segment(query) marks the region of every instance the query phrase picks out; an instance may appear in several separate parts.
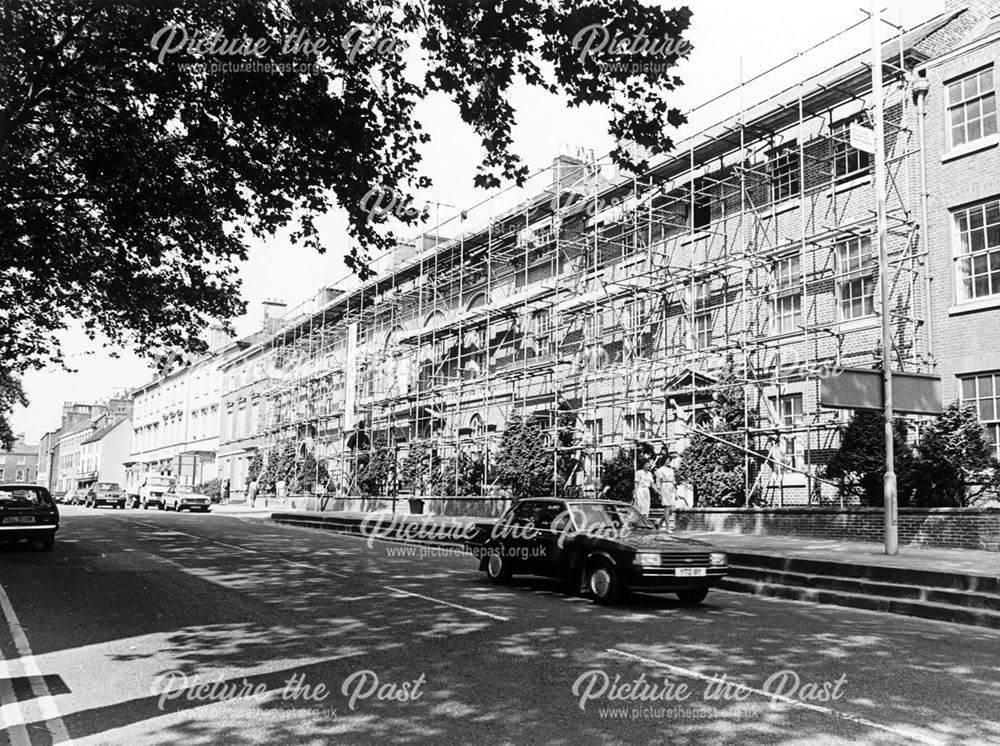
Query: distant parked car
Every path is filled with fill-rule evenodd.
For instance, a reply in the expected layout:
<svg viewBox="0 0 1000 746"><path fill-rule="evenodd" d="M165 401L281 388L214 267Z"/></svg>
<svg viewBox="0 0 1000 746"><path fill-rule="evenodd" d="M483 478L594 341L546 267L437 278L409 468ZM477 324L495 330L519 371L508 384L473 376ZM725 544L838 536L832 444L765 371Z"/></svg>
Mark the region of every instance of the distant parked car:
<svg viewBox="0 0 1000 746"><path fill-rule="evenodd" d="M203 512L208 512L211 504L211 498L207 495L198 491L196 487L188 485L173 484L163 496L165 509L179 512L183 509L187 509L192 512L196 510Z"/></svg>
<svg viewBox="0 0 1000 746"><path fill-rule="evenodd" d="M110 505L114 508L125 509L126 495L118 483L110 482L98 482L89 489L86 494L85 505L87 507L96 508L102 505Z"/></svg>
<svg viewBox="0 0 1000 746"><path fill-rule="evenodd" d="M48 490L44 487L19 484L0 484L0 541L13 542L24 540L31 542L39 542L44 550L51 550L54 545L55 535L59 527L59 516L58 509Z"/></svg>
<svg viewBox="0 0 1000 746"><path fill-rule="evenodd" d="M138 504L136 507L140 506L144 509L151 507L156 507L163 511L165 506L164 501L164 495L176 482L175 478L171 476L159 475L150 475L145 478L138 491Z"/></svg>
<svg viewBox="0 0 1000 746"><path fill-rule="evenodd" d="M71 487L63 495L62 503L73 505L81 504L83 501L83 491L77 488Z"/></svg>
<svg viewBox="0 0 1000 746"><path fill-rule="evenodd" d="M655 526L628 504L614 501L533 498L519 501L502 516L485 542L474 548L481 558L480 567L493 583L507 583L515 573L550 576L567 580L573 592L586 591L597 603L612 603L629 590L658 593L675 593L683 603L699 604L710 590L729 571L727 555L700 541L678 538Z"/></svg>

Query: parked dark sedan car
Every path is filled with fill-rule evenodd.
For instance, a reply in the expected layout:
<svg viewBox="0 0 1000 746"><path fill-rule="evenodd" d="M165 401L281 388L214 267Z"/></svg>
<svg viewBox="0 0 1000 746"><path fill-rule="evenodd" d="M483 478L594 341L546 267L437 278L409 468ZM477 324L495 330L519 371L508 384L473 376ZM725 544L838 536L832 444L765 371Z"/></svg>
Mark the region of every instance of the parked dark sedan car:
<svg viewBox="0 0 1000 746"><path fill-rule="evenodd" d="M506 583L516 573L550 576L566 579L572 591L589 593L598 603L611 603L630 590L658 593L675 593L682 602L696 604L704 600L710 588L729 572L727 555L703 542L680 538L659 529L626 503L600 500L566 500L546 498L520 500L501 517L487 539L473 550L481 555L480 567L493 583Z"/></svg>
<svg viewBox="0 0 1000 746"><path fill-rule="evenodd" d="M97 508L103 505L109 505L113 508L125 509L126 495L118 483L108 482L97 482L86 492L85 507Z"/></svg>
<svg viewBox="0 0 1000 746"><path fill-rule="evenodd" d="M53 548L56 533L59 527L59 516L58 509L48 490L44 487L20 484L0 484L0 541L14 542L22 540L41 543L43 549L48 550Z"/></svg>

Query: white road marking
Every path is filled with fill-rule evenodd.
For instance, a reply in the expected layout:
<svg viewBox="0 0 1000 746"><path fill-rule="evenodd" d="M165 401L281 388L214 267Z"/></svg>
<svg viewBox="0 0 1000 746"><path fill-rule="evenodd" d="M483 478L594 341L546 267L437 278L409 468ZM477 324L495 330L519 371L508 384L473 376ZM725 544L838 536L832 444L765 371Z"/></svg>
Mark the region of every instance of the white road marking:
<svg viewBox="0 0 1000 746"><path fill-rule="evenodd" d="M0 727L8 736L12 746L30 746L30 740L25 727L25 716L11 682L14 677L10 668L0 652Z"/></svg>
<svg viewBox="0 0 1000 746"><path fill-rule="evenodd" d="M925 735L885 725L863 718L840 712L836 710L745 685L726 681L731 688L750 692L769 699L776 700L794 707L806 709L886 732L932 746L943 745L944 741ZM641 662L648 665L665 668L678 674L710 682L717 681L718 677L653 659L614 649L607 649L607 652Z"/></svg>
<svg viewBox="0 0 1000 746"><path fill-rule="evenodd" d="M388 590L400 594L417 597L434 603L459 609L470 613L487 617L501 621L510 621L510 618L475 609L450 602L417 593L389 586L383 586Z"/></svg>
<svg viewBox="0 0 1000 746"><path fill-rule="evenodd" d="M46 726L52 738L53 744L73 744L67 730L32 652L28 641L4 588L0 584L0 607L10 630L14 644L19 656L19 662L30 682L31 688L36 698L35 700L45 720Z"/></svg>

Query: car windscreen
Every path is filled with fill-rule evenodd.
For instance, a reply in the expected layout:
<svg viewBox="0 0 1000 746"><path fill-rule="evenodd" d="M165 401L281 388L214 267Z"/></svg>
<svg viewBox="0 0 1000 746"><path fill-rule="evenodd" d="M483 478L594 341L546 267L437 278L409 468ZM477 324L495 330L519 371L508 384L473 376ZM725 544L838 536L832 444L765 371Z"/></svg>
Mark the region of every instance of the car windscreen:
<svg viewBox="0 0 1000 746"><path fill-rule="evenodd" d="M632 530L651 529L655 527L631 506L611 503L583 503L573 505L571 509L575 523L580 530L589 531L596 529Z"/></svg>
<svg viewBox="0 0 1000 746"><path fill-rule="evenodd" d="M48 505L50 501L45 490L38 488L27 487L21 488L13 488L5 487L0 489L0 509L11 507L35 507Z"/></svg>
<svg viewBox="0 0 1000 746"><path fill-rule="evenodd" d="M186 485L179 485L175 487L175 492L181 494L191 494L195 492L194 486Z"/></svg>
<svg viewBox="0 0 1000 746"><path fill-rule="evenodd" d="M100 491L118 491L121 489L117 483L97 483L95 486L95 490Z"/></svg>

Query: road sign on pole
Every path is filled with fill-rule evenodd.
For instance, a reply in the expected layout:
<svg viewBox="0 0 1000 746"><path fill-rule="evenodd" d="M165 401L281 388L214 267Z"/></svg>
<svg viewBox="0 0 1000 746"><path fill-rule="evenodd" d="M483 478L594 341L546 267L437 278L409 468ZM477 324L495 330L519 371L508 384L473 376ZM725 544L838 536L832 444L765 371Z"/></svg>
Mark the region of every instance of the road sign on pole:
<svg viewBox="0 0 1000 746"><path fill-rule="evenodd" d="M821 380L820 395L820 406L833 408L880 410L884 409L882 371L868 369L842 368L838 374ZM940 384L940 376L928 374L892 372L894 402L894 411L907 414L936 415L942 412Z"/></svg>

